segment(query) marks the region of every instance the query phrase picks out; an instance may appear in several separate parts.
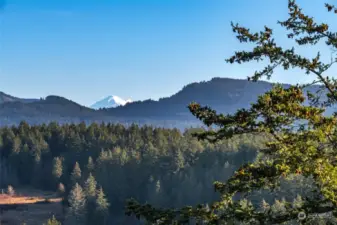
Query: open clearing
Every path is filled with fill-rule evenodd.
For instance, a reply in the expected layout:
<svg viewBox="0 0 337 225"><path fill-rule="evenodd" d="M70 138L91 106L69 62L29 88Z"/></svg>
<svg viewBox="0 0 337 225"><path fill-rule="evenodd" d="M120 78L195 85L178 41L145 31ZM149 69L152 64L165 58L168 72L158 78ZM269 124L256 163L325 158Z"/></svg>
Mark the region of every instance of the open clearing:
<svg viewBox="0 0 337 225"><path fill-rule="evenodd" d="M4 194L0 194L0 225L20 225L24 224L29 225L41 225L54 215L57 218L62 218L62 213L61 198L59 198L52 192L46 192L33 189L20 189L16 190L17 194L15 196L11 196Z"/></svg>

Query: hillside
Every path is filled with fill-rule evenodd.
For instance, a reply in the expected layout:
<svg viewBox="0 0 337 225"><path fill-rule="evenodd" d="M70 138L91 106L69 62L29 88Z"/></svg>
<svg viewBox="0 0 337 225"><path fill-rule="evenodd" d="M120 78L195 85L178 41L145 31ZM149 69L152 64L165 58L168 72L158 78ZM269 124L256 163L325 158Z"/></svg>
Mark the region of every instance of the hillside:
<svg viewBox="0 0 337 225"><path fill-rule="evenodd" d="M171 96L166 98L162 98L157 101L149 100L138 102L129 103L123 107L119 107L108 110L109 114L115 116L120 116L131 117L135 116L150 117L166 117L178 119L186 119L191 118L191 115L187 108L188 104L194 101L203 105L207 105L221 112L227 113L234 112L237 108L248 107L250 103L256 100L258 95L262 94L271 88L272 84L267 82L261 81L255 83L244 80L225 78L213 78L212 80L205 82L191 83L182 88L183 89Z"/></svg>
<svg viewBox="0 0 337 225"><path fill-rule="evenodd" d="M12 96L0 91L0 104L14 102L29 103L34 102L39 100L37 99L25 99L19 98Z"/></svg>
<svg viewBox="0 0 337 225"><path fill-rule="evenodd" d="M93 110L80 105L67 99L61 97L55 96L48 96L47 98L36 101L30 102L26 102L15 101L7 102L0 104L0 124L5 125L9 125L16 124L23 120L25 120L32 124L45 122L46 123L54 120L61 121L67 121L71 122L72 120L77 121L85 120L89 118L93 118L95 115L100 115L100 113Z"/></svg>
<svg viewBox="0 0 337 225"><path fill-rule="evenodd" d="M166 126L183 122L186 124L180 126L187 127L196 124L198 121L192 116L187 108L188 104L194 101L203 105L207 105L223 113L230 113L234 112L239 108L249 107L250 103L254 102L258 96L264 93L272 87L272 83L263 81L255 82L251 82L244 80L225 78L213 78L212 80L189 84L184 87L178 92L170 97L162 98L157 101L152 100L138 101L114 108L97 110L85 107L65 98L57 96L49 96L44 99L32 101L24 101L6 94L1 95L4 100L0 104L0 125L8 125L17 124L24 119L31 124L47 123L53 121L57 121L61 123L78 123L82 121L89 123L94 122L114 122L131 123L135 122L140 124L149 123L153 125ZM317 86L314 86L311 91L317 90ZM289 86L287 83L283 86Z"/></svg>

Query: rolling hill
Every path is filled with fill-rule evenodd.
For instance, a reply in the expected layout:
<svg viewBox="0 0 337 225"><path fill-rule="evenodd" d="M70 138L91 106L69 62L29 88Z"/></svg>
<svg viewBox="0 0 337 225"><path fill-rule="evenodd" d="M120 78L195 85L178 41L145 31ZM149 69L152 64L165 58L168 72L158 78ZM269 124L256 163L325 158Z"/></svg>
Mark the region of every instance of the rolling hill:
<svg viewBox="0 0 337 225"><path fill-rule="evenodd" d="M194 101L203 105L207 105L222 113L231 113L240 108L246 108L262 94L272 87L272 83L263 81L255 82L251 82L244 80L225 78L213 78L212 80L188 84L175 94L169 97L159 99L158 101L150 100L132 102L125 105L114 108L95 110L78 104L68 99L57 96L49 96L44 99L30 101L19 99L3 93L0 104L0 125L12 125L24 120L31 124L42 123L47 123L52 121L56 121L60 123L68 123L73 122L77 123L83 121L87 123L96 122L102 122L141 123L150 123L154 125L166 126L170 125L174 126L178 125L184 127L199 124L197 120L192 116L187 108L188 104ZM318 86L312 86L311 91L317 90ZM283 86L289 87L288 83Z"/></svg>
<svg viewBox="0 0 337 225"><path fill-rule="evenodd" d="M15 102L29 103L34 102L39 100L37 99L25 99L19 98L12 96L0 91L0 104L4 103Z"/></svg>

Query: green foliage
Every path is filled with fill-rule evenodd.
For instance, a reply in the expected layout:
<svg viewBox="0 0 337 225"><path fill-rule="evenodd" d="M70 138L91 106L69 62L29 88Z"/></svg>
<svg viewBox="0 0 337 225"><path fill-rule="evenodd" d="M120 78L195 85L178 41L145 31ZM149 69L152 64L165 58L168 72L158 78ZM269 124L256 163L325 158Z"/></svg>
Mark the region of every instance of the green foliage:
<svg viewBox="0 0 337 225"><path fill-rule="evenodd" d="M209 205L204 204L183 207L179 209L168 209L156 208L148 204L143 205L132 199L128 202L127 213L146 220L152 224L188 224L192 221L197 221L197 224L229 224L233 222L239 222L243 224L277 224L298 222L302 224L312 223L316 214L328 214L336 223L337 211L337 165L336 154L337 126L337 114L325 117L324 113L327 107L337 102L337 80L326 75L327 71L337 62L337 33L330 30L329 26L325 23L319 24L312 18L304 14L295 1L290 0L288 5L289 11L289 19L278 23L289 31L288 38L295 40L296 47L315 45L322 40L332 49L331 60L327 62L322 61L319 53L312 59L296 54L296 48L285 49L276 44L273 34L273 30L267 27L261 33L252 33L249 29L232 24L233 30L240 42L256 45L251 51L239 51L226 61L232 63L242 63L266 59L270 62L265 68L255 73L249 80L256 81L263 77L270 78L277 67L287 70L293 68L300 69L316 78L306 85L294 85L287 88L281 85L277 85L271 90L260 96L256 102L248 109L240 109L235 113L227 115L219 114L209 107L203 107L196 103L189 104L190 111L207 126L217 128L195 134L200 140L207 140L213 143L245 134L258 134L270 137L261 150L261 155L264 160L245 163L225 182L214 182L214 188L220 195L220 199ZM295 175L313 180L309 189L313 192L304 198L288 199L284 198L274 199L272 206L265 201L259 205L239 196L250 196L255 192L261 192L267 189L276 194L283 180ZM314 84L319 84L317 94L309 93L305 94L305 88ZM327 10L337 13L335 6L326 4ZM298 216L304 213L306 218Z"/></svg>
<svg viewBox="0 0 337 225"><path fill-rule="evenodd" d="M95 179L91 173L90 172L89 176L85 182L84 187L85 193L88 198L94 198L96 195L96 187L97 183Z"/></svg>
<svg viewBox="0 0 337 225"><path fill-rule="evenodd" d="M74 184L81 181L81 177L82 173L78 162L76 162L74 166L73 170L71 174L71 180Z"/></svg>
<svg viewBox="0 0 337 225"><path fill-rule="evenodd" d="M103 191L102 187L100 187L97 192L96 205L96 210L101 213L106 214L108 213L108 209L110 204L108 202Z"/></svg>
<svg viewBox="0 0 337 225"><path fill-rule="evenodd" d="M95 166L93 160L91 156L90 155L88 159L87 168L88 172L93 172L95 168Z"/></svg>
<svg viewBox="0 0 337 225"><path fill-rule="evenodd" d="M100 187L97 192L97 195L95 203L95 224L104 225L106 225L108 221L109 212L109 208L110 204L109 204L103 191L102 187Z"/></svg>
<svg viewBox="0 0 337 225"><path fill-rule="evenodd" d="M61 222L58 221L55 217L56 216L52 216L52 217L50 220L49 218L46 224L43 225L61 225Z"/></svg>
<svg viewBox="0 0 337 225"><path fill-rule="evenodd" d="M56 180L59 180L61 177L63 173L63 170L62 159L58 157L55 157L53 161L53 168L52 173Z"/></svg>
<svg viewBox="0 0 337 225"><path fill-rule="evenodd" d="M70 208L69 206L66 222L66 224L76 224L80 225L81 224L85 224L86 212L86 197L84 192L81 186L77 183L76 183L72 189L68 198Z"/></svg>
<svg viewBox="0 0 337 225"><path fill-rule="evenodd" d="M90 224L97 223L97 218L95 217L96 199L96 191L97 183L94 177L90 172L89 175L87 179L84 184L84 191L86 196L87 206L86 204L87 216L87 223Z"/></svg>

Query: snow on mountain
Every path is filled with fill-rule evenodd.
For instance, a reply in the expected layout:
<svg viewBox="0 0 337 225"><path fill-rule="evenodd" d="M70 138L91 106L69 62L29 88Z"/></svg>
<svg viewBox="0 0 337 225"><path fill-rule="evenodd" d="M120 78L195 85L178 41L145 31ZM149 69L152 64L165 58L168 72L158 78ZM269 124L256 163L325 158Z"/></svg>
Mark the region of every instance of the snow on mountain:
<svg viewBox="0 0 337 225"><path fill-rule="evenodd" d="M90 107L94 109L107 108L112 108L120 106L124 106L125 104L130 103L133 101L130 99L125 100L117 96L109 96L107 97L102 99L90 106Z"/></svg>

